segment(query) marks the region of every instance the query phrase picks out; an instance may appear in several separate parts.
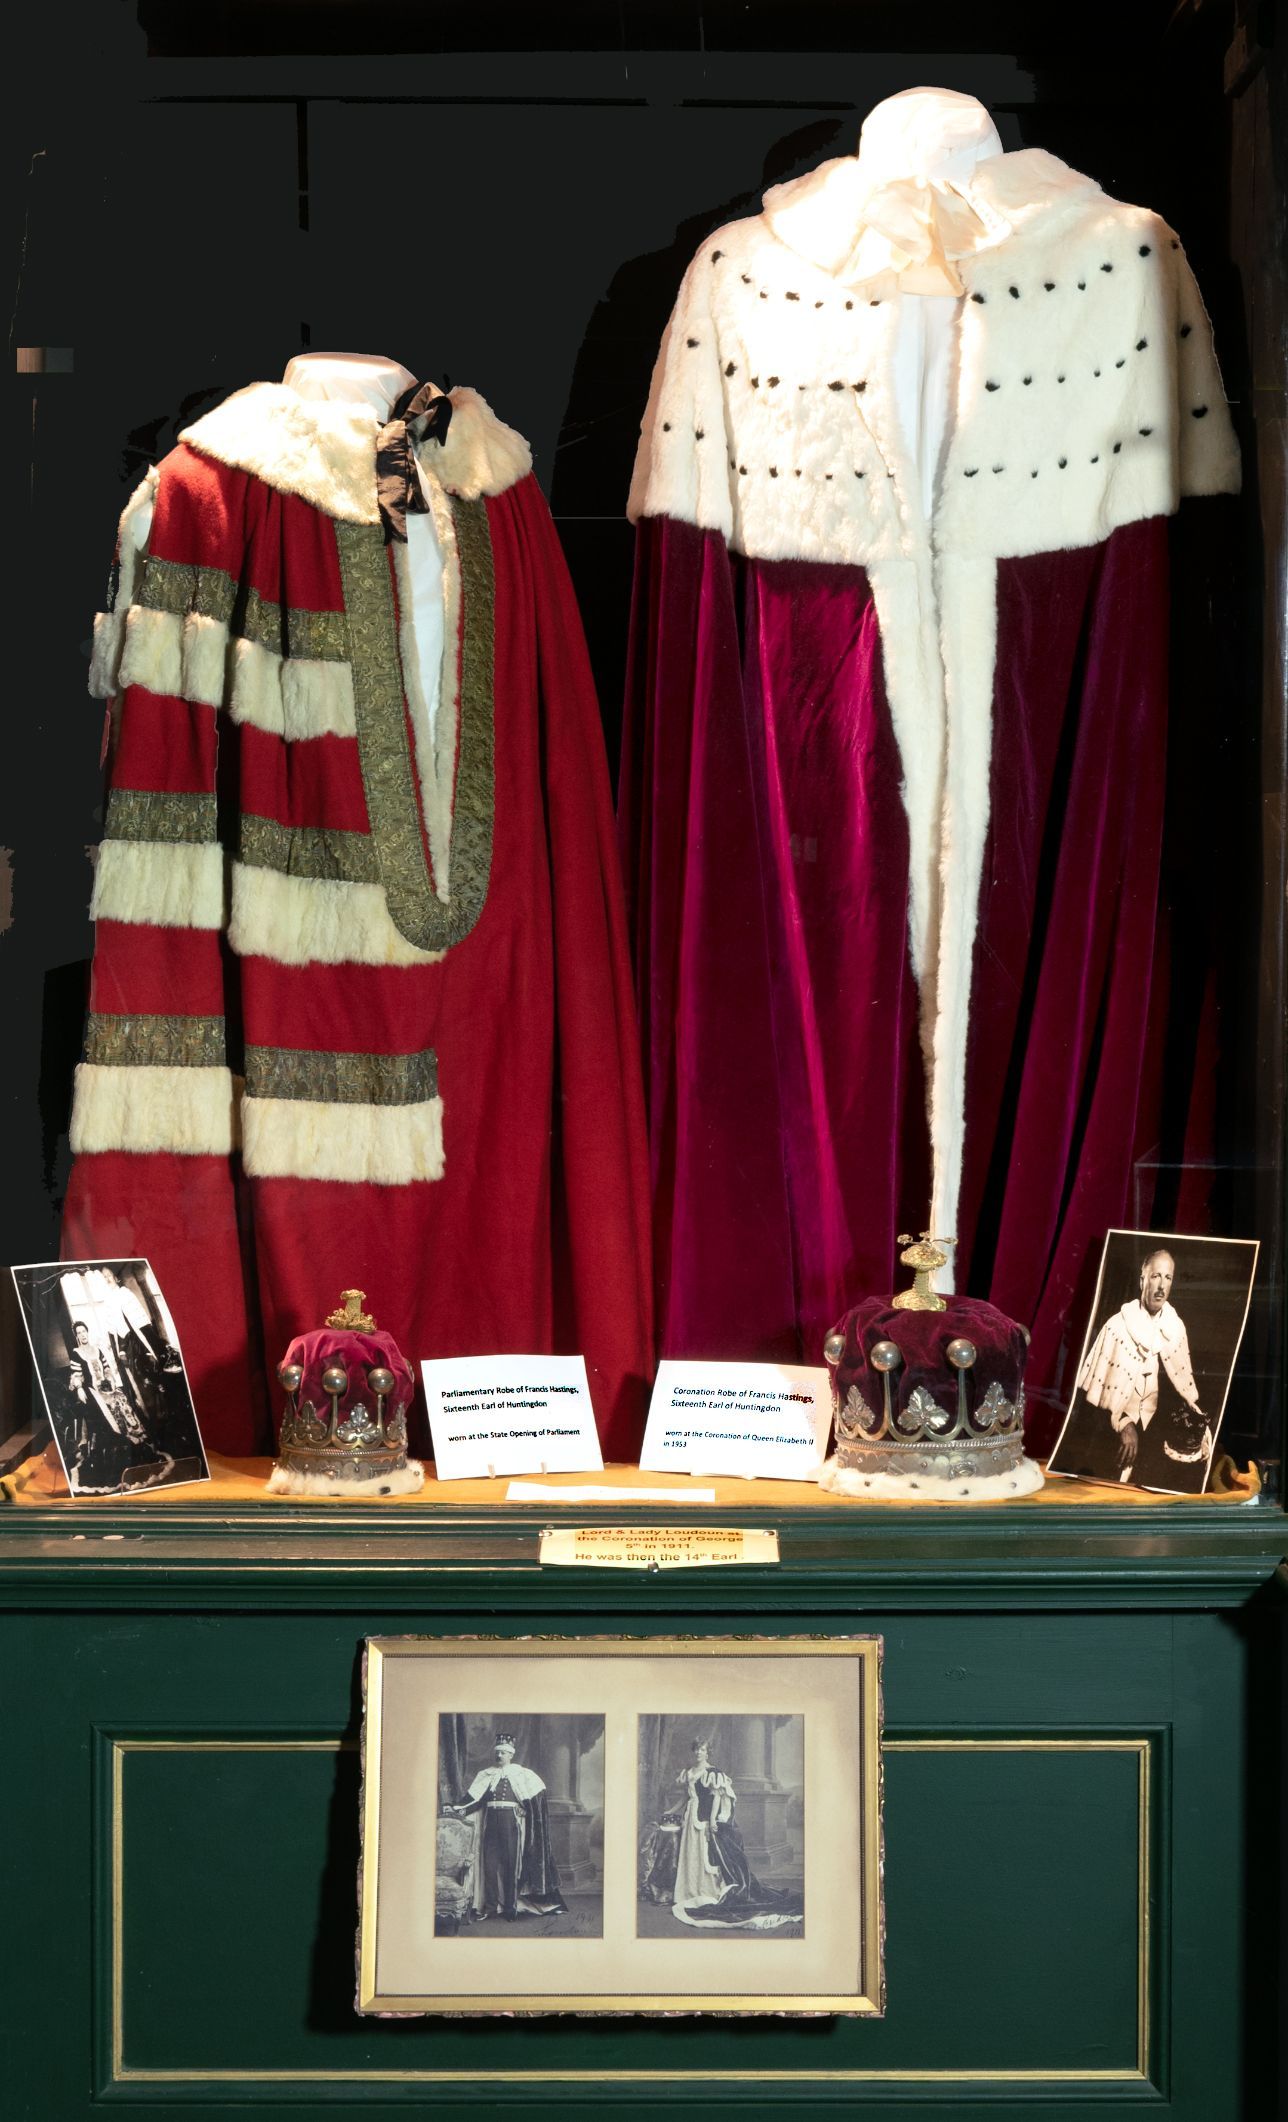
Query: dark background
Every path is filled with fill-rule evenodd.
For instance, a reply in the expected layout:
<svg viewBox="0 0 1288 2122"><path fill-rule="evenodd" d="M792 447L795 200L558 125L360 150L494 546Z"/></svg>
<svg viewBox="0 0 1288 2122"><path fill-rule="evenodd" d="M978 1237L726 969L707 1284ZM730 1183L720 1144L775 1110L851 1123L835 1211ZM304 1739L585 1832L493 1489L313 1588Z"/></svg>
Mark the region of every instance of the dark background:
<svg viewBox="0 0 1288 2122"><path fill-rule="evenodd" d="M89 949L90 850L101 832L100 711L84 694L89 619L102 599L116 516L135 480L196 413L305 348L387 353L434 380L470 383L531 440L578 588L615 761L630 581L631 537L622 514L636 432L659 337L684 266L704 234L730 216L756 210L763 187L855 147L863 114L885 95L922 82L974 93L991 107L1006 147L1041 145L1093 174L1111 193L1158 209L1181 231L1209 307L1252 476L1217 550L1182 551L1168 886L1179 940L1169 1040L1181 1124L1213 931L1222 941L1219 1134L1210 1182L1212 1228L1263 1238L1257 1307L1227 1429L1227 1447L1271 1454L1277 1424L1282 1004L1279 945L1283 704L1262 727L1260 621L1262 554L1253 424L1257 278L1284 192L1266 136L1271 10L1222 0L947 5L885 0L783 5L774 0L558 0L522 5L265 0L71 0L10 19L6 207L12 310L3 415L11 603L0 837L0 943L4 1012L0 1261L55 1252ZM1182 1182L1160 1141L1158 1222ZM45 374L19 373L19 347L58 349ZM25 1413L10 1361L10 1427Z"/></svg>

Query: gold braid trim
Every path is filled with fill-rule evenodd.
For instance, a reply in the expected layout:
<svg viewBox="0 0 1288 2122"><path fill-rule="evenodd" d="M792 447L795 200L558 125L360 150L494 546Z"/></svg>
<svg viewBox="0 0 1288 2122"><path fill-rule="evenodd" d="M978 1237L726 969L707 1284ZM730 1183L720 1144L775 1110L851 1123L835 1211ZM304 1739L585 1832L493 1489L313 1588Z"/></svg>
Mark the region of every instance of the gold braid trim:
<svg viewBox="0 0 1288 2122"><path fill-rule="evenodd" d="M158 793L115 788L108 797L103 838L158 843L200 843L217 839L216 799L213 793Z"/></svg>
<svg viewBox="0 0 1288 2122"><path fill-rule="evenodd" d="M318 612L270 603L252 589L246 592L244 608L233 619L232 632L286 657L318 661L347 661L350 652L347 621L344 613Z"/></svg>
<svg viewBox="0 0 1288 2122"><path fill-rule="evenodd" d="M401 936L421 950L441 952L464 938L476 924L485 901L490 873L494 812L494 567L486 503L451 500L462 577L462 618L459 759L451 841L451 896L445 904L437 895L425 851L417 779L405 712L396 613L388 556L379 527L337 522L335 526L350 634L357 733L367 806L390 918Z"/></svg>
<svg viewBox="0 0 1288 2122"><path fill-rule="evenodd" d="M89 1016L86 1028L84 1061L100 1066L221 1067L226 1063L225 1028L223 1017L145 1016L93 1014Z"/></svg>
<svg viewBox="0 0 1288 2122"><path fill-rule="evenodd" d="M239 860L247 865L298 877L360 883L378 883L380 874L375 844L370 834L329 828L291 827L275 821L243 813L240 822Z"/></svg>
<svg viewBox="0 0 1288 2122"><path fill-rule="evenodd" d="M322 1052L250 1046L246 1050L246 1091L248 1098L302 1100L318 1103L391 1106L424 1104L438 1096L437 1058L433 1049L406 1055Z"/></svg>
<svg viewBox="0 0 1288 2122"><path fill-rule="evenodd" d="M148 556L136 602L143 607L181 617L196 613L227 625L234 636L248 639L283 656L318 661L346 661L350 651L345 613L313 611L274 603L222 570L163 560Z"/></svg>
<svg viewBox="0 0 1288 2122"><path fill-rule="evenodd" d="M143 576L135 602L148 609L163 611L181 617L194 613L213 618L225 624L231 620L236 600L236 584L232 576L223 570L168 561L148 555L145 560Z"/></svg>

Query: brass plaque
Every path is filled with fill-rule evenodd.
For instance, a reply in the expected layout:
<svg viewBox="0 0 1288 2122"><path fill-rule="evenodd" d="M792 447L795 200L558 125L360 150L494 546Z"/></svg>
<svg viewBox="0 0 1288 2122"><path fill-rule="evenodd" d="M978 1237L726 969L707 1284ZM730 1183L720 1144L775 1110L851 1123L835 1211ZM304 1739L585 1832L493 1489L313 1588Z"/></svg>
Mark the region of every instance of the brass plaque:
<svg viewBox="0 0 1288 2122"><path fill-rule="evenodd" d="M652 1571L731 1564L777 1564L780 1559L777 1529L664 1526L620 1528L588 1527L547 1528L540 1535L539 1561L543 1565L579 1565Z"/></svg>

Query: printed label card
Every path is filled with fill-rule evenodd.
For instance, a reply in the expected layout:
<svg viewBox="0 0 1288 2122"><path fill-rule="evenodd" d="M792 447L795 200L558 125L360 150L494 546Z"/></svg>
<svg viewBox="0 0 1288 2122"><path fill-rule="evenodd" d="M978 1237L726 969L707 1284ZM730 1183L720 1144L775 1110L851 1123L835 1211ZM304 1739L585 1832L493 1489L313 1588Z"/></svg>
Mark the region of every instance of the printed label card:
<svg viewBox="0 0 1288 2122"><path fill-rule="evenodd" d="M424 1360L421 1367L439 1481L517 1474L602 1470L602 1461L583 1357L497 1355L482 1357Z"/></svg>
<svg viewBox="0 0 1288 2122"><path fill-rule="evenodd" d="M663 1361L658 1368L640 1460L641 1470L807 1481L815 1480L826 1453L832 1414L830 1382L826 1368L782 1364Z"/></svg>

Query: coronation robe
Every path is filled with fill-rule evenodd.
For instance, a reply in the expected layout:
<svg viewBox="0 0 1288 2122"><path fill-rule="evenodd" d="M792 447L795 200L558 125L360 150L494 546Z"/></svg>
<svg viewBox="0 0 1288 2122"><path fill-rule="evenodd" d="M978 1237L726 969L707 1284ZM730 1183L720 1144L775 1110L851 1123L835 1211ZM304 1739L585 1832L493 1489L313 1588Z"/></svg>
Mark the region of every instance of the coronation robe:
<svg viewBox="0 0 1288 2122"><path fill-rule="evenodd" d="M1090 1349L1078 1377L1078 1386L1092 1405L1107 1412L1116 1431L1129 1423L1138 1423L1142 1430L1148 1428L1158 1407L1160 1364L1184 1404L1196 1407L1200 1395L1194 1378L1187 1331L1175 1308L1167 1301L1157 1315L1149 1313L1139 1299L1131 1299L1107 1320Z"/></svg>
<svg viewBox="0 0 1288 2122"><path fill-rule="evenodd" d="M513 1762L484 1768L473 1779L460 1809L476 1816L471 1875L471 1903L477 1915L557 1914L565 1911L557 1865L550 1846L546 1785L538 1774Z"/></svg>
<svg viewBox="0 0 1288 2122"><path fill-rule="evenodd" d="M1131 1299L1108 1318L1093 1341L1079 1371L1074 1405L1050 1463L1055 1471L1175 1490L1201 1490L1207 1483L1214 1439L1212 1426L1200 1406L1186 1326L1169 1301L1152 1315L1139 1299ZM1172 1392L1159 1415L1164 1378Z"/></svg>
<svg viewBox="0 0 1288 2122"><path fill-rule="evenodd" d="M660 1352L668 1356L819 1358L822 1335L862 1292L888 1289L897 1233L923 1225L958 1239L957 1286L974 1287L971 1250L987 1216L982 1294L1032 1330L1031 1404L1050 1388L1080 1273L1106 1229L1124 1220L1133 1161L1151 1141L1161 1064L1149 1044L1167 743L1168 520L1182 496L1234 491L1240 468L1206 315L1176 236L1155 213L1121 203L1047 153L1030 149L981 162L968 189L984 235L961 272L947 433L930 509L896 411L900 289L894 268L856 276L864 219L855 157L770 191L761 214L718 229L692 260L665 336L644 421L629 511L639 528L620 805L650 1118Z"/></svg>
<svg viewBox="0 0 1288 2122"><path fill-rule="evenodd" d="M444 652L432 736L420 689L405 546L383 543L376 498L376 412L366 404L308 401L283 386L254 384L189 429L124 512L114 601L96 623L91 690L109 699L109 794L91 908L97 925L86 1045L75 1088L64 1255L149 1258L177 1325L206 1442L227 1454L263 1450L271 1441L264 1381L295 1334L317 1324L343 1287L357 1284L410 1357L584 1350L605 1451L633 1451L650 1354L646 1160L632 997L601 730L578 613L556 535L524 442L473 391L455 390L449 432L417 452L443 563ZM145 549L136 545L139 511L151 509Z"/></svg>

